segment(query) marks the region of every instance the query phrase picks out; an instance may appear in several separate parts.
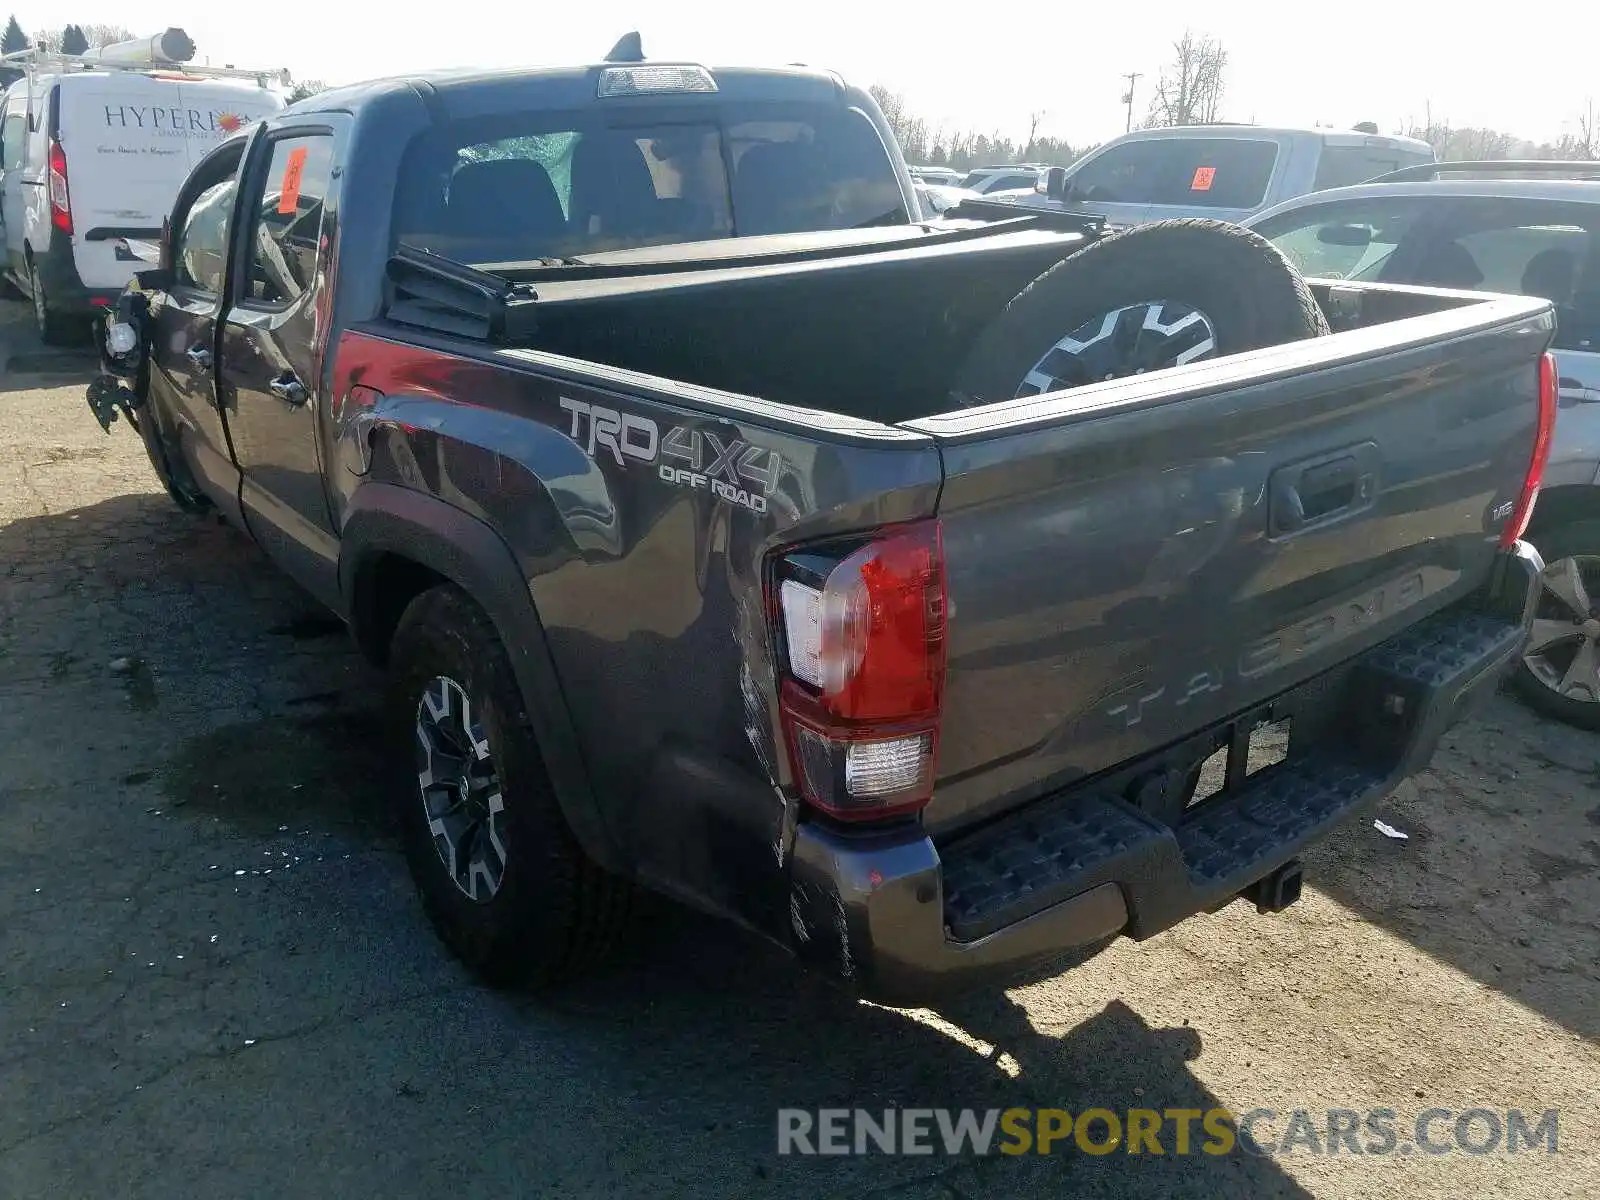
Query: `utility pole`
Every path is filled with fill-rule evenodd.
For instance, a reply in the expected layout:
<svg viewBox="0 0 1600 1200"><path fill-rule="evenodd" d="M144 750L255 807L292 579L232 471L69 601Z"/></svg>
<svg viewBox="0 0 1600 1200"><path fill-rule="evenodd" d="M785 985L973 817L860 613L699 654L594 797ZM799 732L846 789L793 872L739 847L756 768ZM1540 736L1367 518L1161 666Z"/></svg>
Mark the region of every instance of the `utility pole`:
<svg viewBox="0 0 1600 1200"><path fill-rule="evenodd" d="M1132 116L1134 96L1134 86L1137 79L1141 77L1141 73L1131 72L1124 76L1128 81L1128 87L1122 99L1127 107L1127 114L1125 131L1131 131Z"/></svg>

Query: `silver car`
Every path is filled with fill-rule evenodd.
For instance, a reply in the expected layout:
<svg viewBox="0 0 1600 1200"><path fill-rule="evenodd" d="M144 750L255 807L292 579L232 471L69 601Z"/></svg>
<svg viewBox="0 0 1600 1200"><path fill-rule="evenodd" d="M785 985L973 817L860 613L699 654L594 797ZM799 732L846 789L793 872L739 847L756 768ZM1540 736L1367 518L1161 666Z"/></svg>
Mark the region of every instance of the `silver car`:
<svg viewBox="0 0 1600 1200"><path fill-rule="evenodd" d="M1517 681L1518 690L1539 710L1577 726L1600 730L1600 163L1450 163L1399 171L1378 181L1304 195L1243 222L1267 238L1308 276L1411 284L1543 296L1556 305L1558 331L1554 346L1559 368L1559 407L1552 451L1529 536L1546 559L1545 595Z"/></svg>

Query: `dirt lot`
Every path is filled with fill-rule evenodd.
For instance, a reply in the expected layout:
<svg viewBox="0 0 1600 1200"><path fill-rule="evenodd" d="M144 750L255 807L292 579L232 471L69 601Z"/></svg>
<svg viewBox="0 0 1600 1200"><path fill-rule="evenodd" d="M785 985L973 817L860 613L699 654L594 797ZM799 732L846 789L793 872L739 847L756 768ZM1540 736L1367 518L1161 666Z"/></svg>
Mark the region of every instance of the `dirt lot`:
<svg viewBox="0 0 1600 1200"><path fill-rule="evenodd" d="M1592 1196L1600 1194L1600 967L1600 737L1541 722L1505 698L1452 735L1431 769L1393 798L1382 814L1408 841L1353 827L1313 857L1307 900L1275 918L1236 905L1140 946L1124 942L1084 967L1046 983L933 1015L850 1004L744 936L667 908L649 915L628 960L605 977L549 1001L488 993L470 984L434 942L415 905L373 771L372 681L337 628L273 573L238 532L172 510L125 426L104 437L81 404L83 361L50 360L21 331L22 306L1 306L0 374L0 1113L0 1197L316 1195L1044 1196ZM1402 1133L1425 1108L1560 1109L1558 1154L1233 1155L797 1158L775 1153L776 1110L841 1106L1277 1109L1280 1138L1291 1109L1394 1107Z"/></svg>

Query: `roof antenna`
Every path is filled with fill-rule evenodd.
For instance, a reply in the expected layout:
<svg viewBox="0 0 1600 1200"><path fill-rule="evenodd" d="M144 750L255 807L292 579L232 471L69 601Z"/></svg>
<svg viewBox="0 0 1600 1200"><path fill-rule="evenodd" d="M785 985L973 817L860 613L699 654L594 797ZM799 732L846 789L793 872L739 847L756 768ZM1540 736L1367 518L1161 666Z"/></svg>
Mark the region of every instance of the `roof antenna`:
<svg viewBox="0 0 1600 1200"><path fill-rule="evenodd" d="M632 30L621 37L606 56L604 62L644 62L640 33Z"/></svg>

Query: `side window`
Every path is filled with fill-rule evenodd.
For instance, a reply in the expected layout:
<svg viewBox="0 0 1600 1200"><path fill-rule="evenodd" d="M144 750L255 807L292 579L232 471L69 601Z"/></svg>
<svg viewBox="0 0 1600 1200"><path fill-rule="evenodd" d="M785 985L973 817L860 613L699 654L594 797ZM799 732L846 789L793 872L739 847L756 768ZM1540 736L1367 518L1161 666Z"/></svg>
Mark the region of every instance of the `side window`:
<svg viewBox="0 0 1600 1200"><path fill-rule="evenodd" d="M0 163L6 171L21 169L25 164L26 128L26 114L23 105L13 102L8 104L0 122Z"/></svg>
<svg viewBox="0 0 1600 1200"><path fill-rule="evenodd" d="M1153 203L1192 207L1229 208L1252 208L1262 203L1277 160L1278 143L1257 138L1212 138L1208 139L1174 138L1153 142L1166 150Z"/></svg>
<svg viewBox="0 0 1600 1200"><path fill-rule="evenodd" d="M1251 227L1270 241L1304 276L1348 280L1377 280L1404 238L1412 231L1426 204L1426 199L1400 197L1318 205L1286 213Z"/></svg>
<svg viewBox="0 0 1600 1200"><path fill-rule="evenodd" d="M231 177L211 185L201 192L184 217L175 242L173 255L176 285L207 293L220 294L225 280L230 217L236 190L235 180Z"/></svg>
<svg viewBox="0 0 1600 1200"><path fill-rule="evenodd" d="M255 209L247 279L243 299L269 305L289 304L300 297L313 283L318 261L324 204L332 174L332 137L320 135L281 138L274 142L262 193Z"/></svg>
<svg viewBox="0 0 1600 1200"><path fill-rule="evenodd" d="M1589 236L1584 229L1570 225L1540 225L1526 224L1473 233L1459 239L1459 243L1472 257L1483 277L1481 290L1541 296L1558 304L1570 303L1576 281L1589 249Z"/></svg>
<svg viewBox="0 0 1600 1200"><path fill-rule="evenodd" d="M1339 146L1326 144L1321 147L1312 191L1318 191L1362 183L1395 170L1429 161L1427 156L1397 148L1390 149L1379 146Z"/></svg>
<svg viewBox="0 0 1600 1200"><path fill-rule="evenodd" d="M1160 140L1140 140L1112 147L1094 157L1073 173L1069 181L1073 197L1091 202L1116 203L1149 203L1156 199L1158 192L1158 178L1163 158Z"/></svg>
<svg viewBox="0 0 1600 1200"><path fill-rule="evenodd" d="M1595 239L1600 236L1600 210L1595 205L1524 199L1473 199L1461 201L1449 207L1438 231L1419 252L1404 281L1543 297L1557 305L1558 321L1579 296L1589 291L1595 265L1593 254Z"/></svg>

